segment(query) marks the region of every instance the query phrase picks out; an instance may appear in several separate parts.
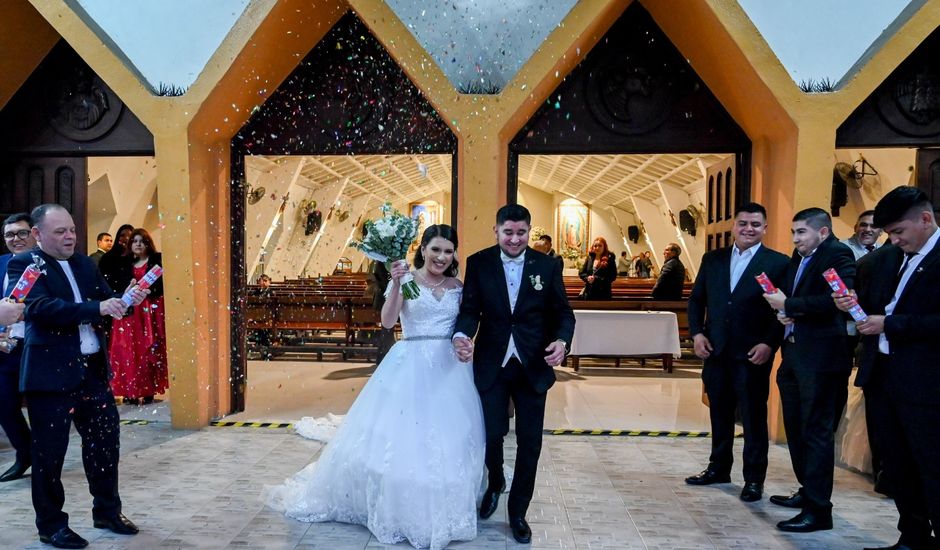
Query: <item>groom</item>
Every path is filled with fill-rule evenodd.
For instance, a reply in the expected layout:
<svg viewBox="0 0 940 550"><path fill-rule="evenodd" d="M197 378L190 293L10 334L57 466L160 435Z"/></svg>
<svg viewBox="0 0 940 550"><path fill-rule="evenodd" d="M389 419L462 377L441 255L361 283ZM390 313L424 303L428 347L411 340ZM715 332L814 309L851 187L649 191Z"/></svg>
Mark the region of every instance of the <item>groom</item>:
<svg viewBox="0 0 940 550"><path fill-rule="evenodd" d="M474 253L468 260L462 301L453 339L455 350L460 360L467 362L475 355L473 367L476 386L481 398L487 440L485 461L489 474L489 483L480 507L480 517L486 519L496 511L499 497L505 486L503 474L503 439L509 432L509 404L511 399L515 407L515 427L517 451L513 480L508 502L508 517L513 536L518 543L530 543L531 531L524 517L533 494L542 438L546 393L555 381L553 367L562 362L574 331L575 319L566 297L560 264L548 256L527 248L531 219L527 209L519 205L506 205L498 210L494 229L498 245ZM476 351L472 340L479 329Z"/></svg>

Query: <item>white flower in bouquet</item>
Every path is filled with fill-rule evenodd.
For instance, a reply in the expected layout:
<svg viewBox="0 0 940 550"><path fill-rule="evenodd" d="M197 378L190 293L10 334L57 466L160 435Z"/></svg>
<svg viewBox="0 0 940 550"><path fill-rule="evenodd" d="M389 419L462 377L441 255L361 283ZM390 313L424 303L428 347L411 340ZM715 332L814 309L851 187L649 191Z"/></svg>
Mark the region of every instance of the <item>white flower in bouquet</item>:
<svg viewBox="0 0 940 550"><path fill-rule="evenodd" d="M366 220L364 223L366 234L361 241L352 242L352 246L361 251L371 259L385 263L390 271L392 263L405 259L410 246L417 236L418 221L403 215L392 207L388 201L380 209L384 216L376 220ZM410 273L402 277L401 293L405 299L415 299L421 292Z"/></svg>

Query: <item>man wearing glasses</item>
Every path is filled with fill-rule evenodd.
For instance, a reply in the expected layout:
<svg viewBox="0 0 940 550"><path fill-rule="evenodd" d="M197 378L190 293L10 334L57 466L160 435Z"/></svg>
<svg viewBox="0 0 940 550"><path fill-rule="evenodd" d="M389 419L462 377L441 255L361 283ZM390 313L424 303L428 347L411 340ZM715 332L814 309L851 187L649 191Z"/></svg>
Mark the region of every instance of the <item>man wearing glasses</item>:
<svg viewBox="0 0 940 550"><path fill-rule="evenodd" d="M31 466L31 433L22 413L22 397L19 391L19 369L22 350L21 342L24 336L24 324L19 322L8 326L3 326L4 332L0 333L0 424L16 452L15 463L0 475L0 483L20 479ZM6 246L12 254L0 255L0 283L4 297L8 296L12 287L18 281L10 281L7 275L7 264L13 255L35 248L36 242L31 233L32 221L26 212L10 215L3 223L3 235ZM14 304L21 308L23 304Z"/></svg>

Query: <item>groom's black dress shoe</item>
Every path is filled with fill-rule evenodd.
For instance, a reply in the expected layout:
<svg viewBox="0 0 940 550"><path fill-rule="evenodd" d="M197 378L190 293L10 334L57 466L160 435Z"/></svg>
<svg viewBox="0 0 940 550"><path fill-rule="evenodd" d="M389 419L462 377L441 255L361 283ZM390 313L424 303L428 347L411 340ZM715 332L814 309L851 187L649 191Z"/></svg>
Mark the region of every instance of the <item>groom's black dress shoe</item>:
<svg viewBox="0 0 940 550"><path fill-rule="evenodd" d="M805 533L832 529L833 526L832 521L831 514L818 514L804 509L800 514L788 520L782 521L777 524L778 529L789 532L796 532Z"/></svg>
<svg viewBox="0 0 940 550"><path fill-rule="evenodd" d="M746 482L740 496L740 500L747 502L754 502L759 501L762 497L762 491L763 487L761 483L755 482Z"/></svg>
<svg viewBox="0 0 940 550"><path fill-rule="evenodd" d="M866 548L863 550L914 550L914 547L909 546L900 542L893 545L885 547L876 547Z"/></svg>
<svg viewBox="0 0 940 550"><path fill-rule="evenodd" d="M0 476L0 482L6 482L18 479L23 477L25 473L31 466L31 462L28 460L23 461L16 460L13 465Z"/></svg>
<svg viewBox="0 0 940 550"><path fill-rule="evenodd" d="M525 519L522 517L517 517L515 518L510 518L509 522L512 532L513 537L518 543L525 544L531 543L531 530Z"/></svg>
<svg viewBox="0 0 940 550"><path fill-rule="evenodd" d="M68 527L64 527L52 535L39 535L40 541L45 544L49 544L57 548L76 549L84 548L88 546L89 542L73 531Z"/></svg>
<svg viewBox="0 0 940 550"><path fill-rule="evenodd" d="M482 519L486 519L492 516L495 512L498 506L499 497L505 488L505 481L498 488L491 486L488 487L483 496L480 507L479 514Z"/></svg>
<svg viewBox="0 0 940 550"><path fill-rule="evenodd" d="M122 514L119 513L113 516L104 518L95 518L93 522L94 528L107 529L117 534L126 535L136 535L139 531L138 527Z"/></svg>
<svg viewBox="0 0 940 550"><path fill-rule="evenodd" d="M707 485L719 483L730 483L730 474L726 473L721 473L710 464L707 468L698 474L693 476L687 477L685 480L686 483L692 485Z"/></svg>
<svg viewBox="0 0 940 550"><path fill-rule="evenodd" d="M789 496L777 495L772 495L769 499L770 502L776 505L791 508L802 508L804 503L803 494L798 491Z"/></svg>

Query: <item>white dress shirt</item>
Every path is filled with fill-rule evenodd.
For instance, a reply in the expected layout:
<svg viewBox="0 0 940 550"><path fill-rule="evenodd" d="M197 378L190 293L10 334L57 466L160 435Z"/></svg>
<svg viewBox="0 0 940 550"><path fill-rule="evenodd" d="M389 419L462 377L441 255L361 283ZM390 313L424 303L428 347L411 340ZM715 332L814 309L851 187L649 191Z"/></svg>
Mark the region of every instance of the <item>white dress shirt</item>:
<svg viewBox="0 0 940 550"><path fill-rule="evenodd" d="M856 239L855 236L840 240L840 242L848 246L853 253L856 261L857 261L870 252L881 247L881 243L876 242L871 246L873 246L872 250L869 250Z"/></svg>
<svg viewBox="0 0 940 550"><path fill-rule="evenodd" d="M940 230L935 230L933 234L919 250L908 260L908 264L897 286L897 288L892 299L885 309L885 317L892 315L895 308L910 278L926 255L932 251L940 238ZM889 343L885 333L883 331L879 336L879 351L887 355L890 351Z"/></svg>
<svg viewBox="0 0 940 550"><path fill-rule="evenodd" d="M511 311L514 311L520 288L522 281L522 274L524 263L525 251L516 258L510 258L501 251L500 256L502 261ZM506 354L503 359L502 366L505 367L509 360L514 356L518 359L520 359L514 343L513 335L510 333Z"/></svg>
<svg viewBox="0 0 940 550"><path fill-rule="evenodd" d="M89 355L100 351L100 343L97 336L89 323L81 323L79 327L80 344L82 354ZM62 268L72 288L75 303L82 303L83 301L75 278L68 261L56 260Z"/></svg>
<svg viewBox="0 0 940 550"><path fill-rule="evenodd" d="M733 292L744 272L760 247L762 243L758 243L743 251L739 250L736 244L732 245L730 267L730 290Z"/></svg>

